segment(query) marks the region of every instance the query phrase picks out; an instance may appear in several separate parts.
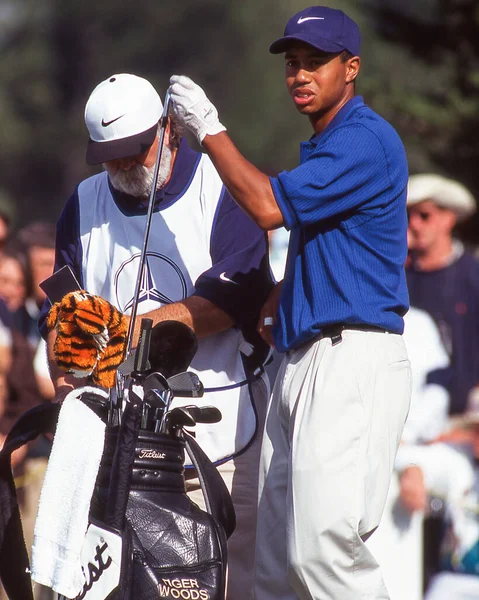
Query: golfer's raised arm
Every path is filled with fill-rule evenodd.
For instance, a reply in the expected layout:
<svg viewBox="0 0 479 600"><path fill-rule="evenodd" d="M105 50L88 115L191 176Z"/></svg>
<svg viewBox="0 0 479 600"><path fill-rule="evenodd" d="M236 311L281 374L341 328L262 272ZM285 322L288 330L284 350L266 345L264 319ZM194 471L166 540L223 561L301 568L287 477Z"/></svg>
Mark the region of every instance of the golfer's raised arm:
<svg viewBox="0 0 479 600"><path fill-rule="evenodd" d="M228 190L234 199L257 224L264 230L275 229L283 224L283 217L275 199L271 186L269 177L244 158L226 133L226 129L219 121L217 109L208 99L202 89L186 76L173 76L170 80L171 85L169 89L173 110L179 120L193 133L209 155Z"/></svg>

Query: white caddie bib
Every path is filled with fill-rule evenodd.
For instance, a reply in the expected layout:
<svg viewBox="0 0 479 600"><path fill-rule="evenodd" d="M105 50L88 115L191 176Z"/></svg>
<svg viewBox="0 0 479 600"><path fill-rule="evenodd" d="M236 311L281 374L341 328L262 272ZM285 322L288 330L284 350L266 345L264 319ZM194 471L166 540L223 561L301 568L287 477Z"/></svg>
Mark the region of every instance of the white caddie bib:
<svg viewBox="0 0 479 600"><path fill-rule="evenodd" d="M182 300L191 295L197 278L212 265L210 244L216 212L223 189L223 184L209 158L203 154L188 186L180 197L153 214L143 280L138 305L138 316L166 304ZM109 189L107 173L103 172L83 181L78 188L83 279L86 291L106 299L127 315L132 307L146 224L146 215L126 215L118 208ZM190 367L197 373L207 392L198 401L198 405L215 405L222 412L222 422L212 425L198 424L195 428L196 438L211 460L217 461L230 456L244 448L254 436L256 421L239 349L244 340L240 331L236 328L199 340L198 351ZM177 398L172 406L191 404L191 399Z"/></svg>

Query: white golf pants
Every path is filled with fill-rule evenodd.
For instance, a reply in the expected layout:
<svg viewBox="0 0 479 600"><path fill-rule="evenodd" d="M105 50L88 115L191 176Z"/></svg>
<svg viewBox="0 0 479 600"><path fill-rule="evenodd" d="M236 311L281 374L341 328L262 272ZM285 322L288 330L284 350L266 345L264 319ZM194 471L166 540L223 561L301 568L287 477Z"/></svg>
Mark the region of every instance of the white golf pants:
<svg viewBox="0 0 479 600"><path fill-rule="evenodd" d="M340 343L333 346L330 338L324 338L298 350L287 353L278 372L267 416L261 458L255 585L255 600L385 600L389 598L377 563L364 542L379 524L386 499L395 456L409 408L411 389L411 369L402 336L388 333L345 330Z"/></svg>

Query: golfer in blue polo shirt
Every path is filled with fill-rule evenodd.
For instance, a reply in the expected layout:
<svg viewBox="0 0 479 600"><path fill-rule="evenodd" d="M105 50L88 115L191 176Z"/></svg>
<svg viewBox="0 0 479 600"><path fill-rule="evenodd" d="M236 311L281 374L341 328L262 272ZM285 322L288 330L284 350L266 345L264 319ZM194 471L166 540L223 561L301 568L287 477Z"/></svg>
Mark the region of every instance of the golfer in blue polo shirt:
<svg viewBox="0 0 479 600"><path fill-rule="evenodd" d="M278 284L263 309L259 331L284 355L269 406L262 455L255 584L255 600L330 600L389 599L379 567L365 542L378 526L384 506L395 456L410 403L411 367L402 338L403 316L409 307L404 270L407 248L406 188L408 177L405 149L393 128L355 96L355 83L360 67L360 35L357 25L341 11L315 5L291 17L282 36L269 47L272 54L284 53L286 85L298 112L308 116L315 134L301 146L300 166L271 179L246 160L235 147L202 89L185 76L172 76L170 89L174 113L196 136L212 160L235 201L266 231L284 225L291 233L284 281Z"/></svg>

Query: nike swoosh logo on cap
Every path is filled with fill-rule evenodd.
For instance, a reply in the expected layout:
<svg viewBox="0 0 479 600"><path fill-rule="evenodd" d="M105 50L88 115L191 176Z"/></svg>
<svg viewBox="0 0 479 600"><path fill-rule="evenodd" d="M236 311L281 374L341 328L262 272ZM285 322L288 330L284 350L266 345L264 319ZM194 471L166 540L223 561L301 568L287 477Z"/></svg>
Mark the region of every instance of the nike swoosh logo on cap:
<svg viewBox="0 0 479 600"><path fill-rule="evenodd" d="M226 276L226 272L222 272L219 276L219 278L223 281L231 283L238 285L239 284Z"/></svg>
<svg viewBox="0 0 479 600"><path fill-rule="evenodd" d="M297 22L299 24L309 20L323 20L326 18L322 17L300 17Z"/></svg>
<svg viewBox="0 0 479 600"><path fill-rule="evenodd" d="M107 127L113 123L120 119L126 115L120 115L120 116L114 119L107 122L102 119L101 123L103 127Z"/></svg>

